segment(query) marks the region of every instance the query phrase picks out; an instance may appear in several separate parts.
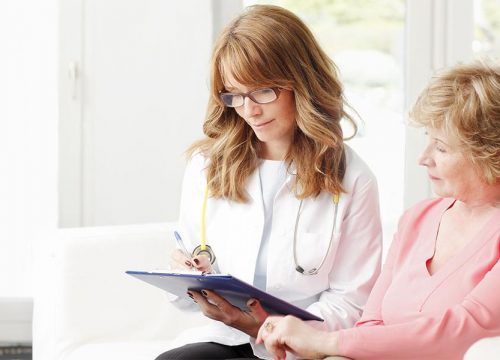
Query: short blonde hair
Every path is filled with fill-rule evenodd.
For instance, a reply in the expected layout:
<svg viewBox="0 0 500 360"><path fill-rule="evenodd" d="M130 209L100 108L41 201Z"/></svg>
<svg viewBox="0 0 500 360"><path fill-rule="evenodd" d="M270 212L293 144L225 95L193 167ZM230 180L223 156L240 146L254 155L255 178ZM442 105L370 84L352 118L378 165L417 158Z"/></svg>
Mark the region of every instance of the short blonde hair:
<svg viewBox="0 0 500 360"><path fill-rule="evenodd" d="M309 29L295 14L280 7L268 5L255 5L247 8L223 30L215 44L211 62L210 79L210 94L206 118L203 127L206 137L193 144L188 153L200 151L208 158L207 179L211 197L221 197L243 202L247 200L245 190L246 181L258 165L258 150L259 142L250 126L240 118L235 109L225 107L219 96L220 92L225 90L225 76L230 73L236 81L249 87L278 87L293 91L296 109L295 114L297 125L291 148L284 160L295 165L297 182L294 187L299 198L317 196L321 192L340 193L346 166L342 131L340 119L350 121L356 131L356 125L345 110L346 104L335 64L320 47Z"/></svg>
<svg viewBox="0 0 500 360"><path fill-rule="evenodd" d="M479 60L468 64L460 64L447 69L441 72L434 77L418 98L410 114L410 122L416 125L442 129L459 140L463 152L473 163L488 184L495 184L500 177L500 65L491 61Z"/></svg>

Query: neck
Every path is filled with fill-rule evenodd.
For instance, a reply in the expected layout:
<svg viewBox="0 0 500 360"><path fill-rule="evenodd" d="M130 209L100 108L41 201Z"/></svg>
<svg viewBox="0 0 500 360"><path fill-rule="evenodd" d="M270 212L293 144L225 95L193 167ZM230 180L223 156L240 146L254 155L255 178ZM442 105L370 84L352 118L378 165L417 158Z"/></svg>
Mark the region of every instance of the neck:
<svg viewBox="0 0 500 360"><path fill-rule="evenodd" d="M494 185L488 185L481 189L480 194L476 194L475 198L470 197L462 199L457 199L456 205L458 210L469 216L475 216L487 213L493 210L500 209L500 184L496 184Z"/></svg>
<svg viewBox="0 0 500 360"><path fill-rule="evenodd" d="M289 144L277 144L261 143L258 153L259 158L267 160L284 160L289 148Z"/></svg>

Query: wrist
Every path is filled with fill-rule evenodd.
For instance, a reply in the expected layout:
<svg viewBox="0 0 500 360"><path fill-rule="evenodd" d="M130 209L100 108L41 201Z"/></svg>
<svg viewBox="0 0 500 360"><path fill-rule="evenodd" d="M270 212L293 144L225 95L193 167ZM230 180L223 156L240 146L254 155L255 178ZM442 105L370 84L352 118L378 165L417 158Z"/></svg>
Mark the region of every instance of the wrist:
<svg viewBox="0 0 500 360"><path fill-rule="evenodd" d="M317 337L318 341L317 348L321 359L322 358L338 354L338 331L323 331L320 336Z"/></svg>

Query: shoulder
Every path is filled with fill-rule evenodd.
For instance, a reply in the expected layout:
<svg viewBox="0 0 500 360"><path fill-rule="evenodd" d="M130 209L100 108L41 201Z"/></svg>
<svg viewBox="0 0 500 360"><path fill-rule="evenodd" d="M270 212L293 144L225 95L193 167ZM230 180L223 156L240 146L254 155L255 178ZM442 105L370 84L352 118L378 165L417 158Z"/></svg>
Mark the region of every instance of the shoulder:
<svg viewBox="0 0 500 360"><path fill-rule="evenodd" d="M398 248L397 253L399 253L398 257L403 258L416 246L421 243L420 239L428 240L435 237L435 233L442 214L445 210L455 200L447 198L432 198L421 201L407 209L400 218L393 246Z"/></svg>
<svg viewBox="0 0 500 360"><path fill-rule="evenodd" d="M189 191L195 191L195 189L203 189L206 185L206 173L207 161L206 157L199 153L195 153L188 157L184 172L182 186L183 190L192 189Z"/></svg>
<svg viewBox="0 0 500 360"><path fill-rule="evenodd" d="M399 225L400 230L403 228L415 229L426 225L430 221L434 221L440 218L442 214L455 200L450 198L444 198L438 197L436 198L426 199L421 201L407 209L400 218Z"/></svg>
<svg viewBox="0 0 500 360"><path fill-rule="evenodd" d="M344 176L343 183L346 192L347 192L367 186L371 185L377 187L376 177L375 176L369 167L357 153L353 149L346 145L345 144L346 166L346 172Z"/></svg>
<svg viewBox="0 0 500 360"><path fill-rule="evenodd" d="M193 155L188 158L186 166L186 173L192 175L201 175L204 171L207 165L207 159L203 154L199 152L195 152Z"/></svg>
<svg viewBox="0 0 500 360"><path fill-rule="evenodd" d="M456 200L449 198L435 197L437 198L431 198L423 200L410 207L405 211L404 216L419 216L423 214L432 213L437 212L435 213L440 213L448 207Z"/></svg>

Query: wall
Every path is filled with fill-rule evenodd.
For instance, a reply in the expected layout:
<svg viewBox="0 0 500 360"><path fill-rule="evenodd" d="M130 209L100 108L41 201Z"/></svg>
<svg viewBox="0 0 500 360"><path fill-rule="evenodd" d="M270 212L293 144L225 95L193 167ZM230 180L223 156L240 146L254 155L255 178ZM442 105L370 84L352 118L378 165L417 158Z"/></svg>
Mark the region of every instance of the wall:
<svg viewBox="0 0 500 360"><path fill-rule="evenodd" d="M25 342L30 340L33 281L33 260L37 251L45 245L42 241L44 234L54 230L57 225L57 85L57 0L9 0L0 2L0 80L0 165L0 342Z"/></svg>
<svg viewBox="0 0 500 360"><path fill-rule="evenodd" d="M224 23L242 8L239 1L196 1L170 2L159 0L140 1L130 0L69 0L61 2L61 25L66 30L61 32L61 56L60 79L61 96L60 145L60 223L61 227L108 225L167 221L177 219L180 188L185 161L184 152L193 141L201 136L208 94L208 70L213 38ZM74 68L73 76L68 76L70 67Z"/></svg>

